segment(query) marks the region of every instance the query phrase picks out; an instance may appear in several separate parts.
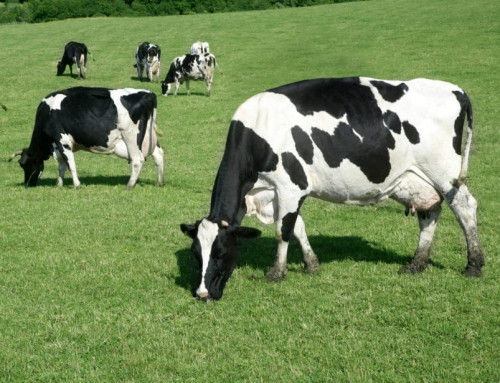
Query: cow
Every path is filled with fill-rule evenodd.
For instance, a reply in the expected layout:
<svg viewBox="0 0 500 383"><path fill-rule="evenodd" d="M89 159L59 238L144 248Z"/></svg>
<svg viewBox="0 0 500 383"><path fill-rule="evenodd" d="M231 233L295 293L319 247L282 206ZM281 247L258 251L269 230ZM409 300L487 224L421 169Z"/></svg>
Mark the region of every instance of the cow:
<svg viewBox="0 0 500 383"><path fill-rule="evenodd" d="M67 65L70 69L70 74L73 75L72 70L73 64L76 64L78 73L77 78L82 79L86 77L86 70L88 50L85 44L77 42L71 41L65 45L63 55L61 61L58 62L57 67L57 75L60 76L64 73Z"/></svg>
<svg viewBox="0 0 500 383"><path fill-rule="evenodd" d="M472 135L472 110L470 100L463 90L452 84L436 80L418 79L407 81L392 81L358 77L307 80L274 88L251 97L237 109L230 124L224 153L214 182L209 215L193 224L181 224L181 230L193 239L192 250L200 268L195 296L204 300L221 298L224 287L236 264L237 251L236 242L238 236L255 237L260 233L256 230L240 226L245 215L254 215L265 224L276 223L277 252L274 265L266 276L271 280L281 280L286 274L287 247L293 234L301 246L306 270L314 272L319 268L318 259L309 243L300 209L306 197L310 196L335 203L367 205L391 198L418 213L420 236L417 249L410 264L401 268L400 272L415 273L423 271L428 265L431 244L443 200L450 206L464 232L467 243L468 261L465 274L479 277L484 261L478 238L476 216L477 203L465 185ZM468 122L466 144L461 144L465 118Z"/></svg>
<svg viewBox="0 0 500 383"><path fill-rule="evenodd" d="M162 94L167 97L174 83L175 87L174 95L177 95L179 87L185 80L186 82L187 94L190 95L190 80L204 80L206 84L207 90L206 95L210 96L211 87L213 80L214 70L216 63L216 59L214 55L209 53L199 55L187 54L174 58L165 79L161 84Z"/></svg>
<svg viewBox="0 0 500 383"><path fill-rule="evenodd" d="M118 89L76 87L49 93L40 103L37 109L33 133L29 147L14 153L11 159L17 155L21 156L19 162L24 171L24 184L28 187L35 187L44 168L44 162L52 153L58 162L59 175L56 186L62 186L65 170L70 169L75 189L81 185L77 175L75 160L73 152L80 150L104 154L114 154L131 162L131 176L127 184L128 189L134 187L146 157L152 155L157 168L157 185L163 185L163 151L158 142L156 132L156 112L157 102L156 95L150 91L130 88Z"/></svg>
<svg viewBox="0 0 500 383"><path fill-rule="evenodd" d="M133 66L137 68L138 77L141 82L142 81L143 73L144 69L148 77L151 82L154 80L159 81L160 69L161 48L157 44L153 44L148 42L142 42L137 48L135 56L136 60L136 64Z"/></svg>
<svg viewBox="0 0 500 383"><path fill-rule="evenodd" d="M191 46L190 50L190 54L195 55L201 55L206 53L210 53L210 49L209 44L208 42L196 41Z"/></svg>

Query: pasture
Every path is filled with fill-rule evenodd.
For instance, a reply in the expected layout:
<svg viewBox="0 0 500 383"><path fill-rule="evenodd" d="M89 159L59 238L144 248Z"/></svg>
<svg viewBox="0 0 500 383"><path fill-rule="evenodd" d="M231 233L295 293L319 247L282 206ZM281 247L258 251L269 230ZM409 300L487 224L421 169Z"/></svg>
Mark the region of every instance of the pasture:
<svg viewBox="0 0 500 383"><path fill-rule="evenodd" d="M0 381L178 382L201 381L324 382L500 382L500 313L498 152L499 144L498 114L500 79L500 8L495 0L418 1L382 0L292 9L169 17L80 19L31 25L0 25L0 102L9 108L0 115ZM275 249L274 228L247 217L242 224L263 230L262 238L241 243L241 259L220 301L204 303L191 298L192 267L189 240L180 232L178 224L198 219L208 214L211 189L223 150L229 122L237 106L253 94L286 83L308 78L355 76L359 75L389 79L432 78L453 82L467 91L473 103L475 123L468 186L478 202L479 233L486 260L482 278L472 279L461 275L467 261L464 235L449 208L445 206L436 231L430 267L421 275L398 275L399 268L410 261L418 241L418 219L404 216L404 207L392 201L368 207L343 206L307 199L302 210L309 238L321 263L318 275L304 274L298 243L291 241L287 278L280 283L268 283L263 276L273 263ZM18 161L6 162L12 153L29 145L37 105L48 92L78 85L146 88L158 94L158 122L166 160L165 187L156 187L154 161L146 161L134 191L125 190L131 167L122 159L79 152L75 156L82 187L75 191L68 173L63 188L56 188L57 164L50 158L37 188L25 189ZM192 41L208 40L223 72L216 70L211 97L205 97L204 82L192 83L189 98L183 84L177 97L161 97L159 83L139 82L133 65L136 46L143 41L158 43L162 50L161 80L166 74L171 59L187 52ZM89 58L87 80L55 76L65 43L71 40L85 42L96 61Z"/></svg>

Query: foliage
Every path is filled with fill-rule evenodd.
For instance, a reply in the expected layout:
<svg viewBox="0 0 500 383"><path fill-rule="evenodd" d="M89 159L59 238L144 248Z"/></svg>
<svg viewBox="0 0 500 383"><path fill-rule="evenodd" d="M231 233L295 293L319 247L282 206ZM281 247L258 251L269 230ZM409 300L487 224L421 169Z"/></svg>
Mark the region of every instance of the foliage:
<svg viewBox="0 0 500 383"><path fill-rule="evenodd" d="M495 0L380 0L345 4L246 12L134 18L85 18L33 24L1 25L0 74L2 85L0 127L0 382L499 382L500 297L500 231L498 99L500 59L499 8ZM262 238L241 242L241 258L221 301L205 303L191 299L192 264L189 240L180 233L179 223L192 222L208 214L210 194L232 114L245 99L265 89L306 78L363 75L388 79L433 78L454 82L469 92L474 108L473 150L470 158L468 187L478 201L479 233L486 259L483 278L469 279L461 274L466 264L466 244L461 230L450 210L444 205L433 246L432 265L419 276L398 275L398 269L409 261L418 242L418 224L415 217L404 217L404 208L391 200L377 206L357 207L330 204L310 198L305 201L302 211L311 243L321 263L318 275L304 274L298 243L290 243L288 276L281 283L269 284L263 277L272 264L276 248L274 228L247 217L242 223L263 230ZM75 156L83 187L75 192L68 174L63 188L56 188L57 164L52 158L46 162L39 188L24 189L21 167L6 158L29 143L37 106L44 96L55 90L81 85L147 88L158 94L158 124L164 135L159 139L166 153L166 186L155 187L155 168L152 160L146 162L135 190L124 190L131 166L117 157L78 152ZM153 40L162 47L162 76L172 58L188 51L193 40L207 40L221 67L215 74L211 97L204 97L204 83L192 83L190 98L182 86L177 97L161 97L159 83L139 82L133 64L137 43ZM54 75L65 44L71 40L86 42L93 55L86 80Z"/></svg>
<svg viewBox="0 0 500 383"><path fill-rule="evenodd" d="M299 7L323 4L328 4L354 0L220 0L33 0L27 1L7 0L7 7L0 8L0 23L19 22L41 22L74 18L104 16L148 16L171 15L202 13L228 12L246 10L254 10L287 7Z"/></svg>

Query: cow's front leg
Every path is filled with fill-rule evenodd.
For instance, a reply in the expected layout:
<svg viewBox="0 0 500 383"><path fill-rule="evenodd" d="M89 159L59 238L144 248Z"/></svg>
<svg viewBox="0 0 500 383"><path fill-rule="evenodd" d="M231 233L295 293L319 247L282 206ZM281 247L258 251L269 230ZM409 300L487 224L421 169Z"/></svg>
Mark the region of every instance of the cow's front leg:
<svg viewBox="0 0 500 383"><path fill-rule="evenodd" d="M58 175L57 184L55 184L59 187L63 187L63 181L65 172L67 169L67 165L61 153L56 149L54 151L54 158L57 160L58 164Z"/></svg>
<svg viewBox="0 0 500 383"><path fill-rule="evenodd" d="M190 81L188 80L186 80L186 84L187 94L189 97L190 93Z"/></svg>
<svg viewBox="0 0 500 383"><path fill-rule="evenodd" d="M206 92L206 96L209 97L211 93L212 78L207 77L205 83L206 81L206 87L207 91Z"/></svg>
<svg viewBox="0 0 500 383"><path fill-rule="evenodd" d="M300 207L305 197L304 197L298 201L294 199L287 200L282 198L280 201L279 211L277 223L276 237L278 242L278 247L274 265L271 270L267 274L267 279L271 281L277 281L284 278L287 272L287 254L289 242L291 237L294 232L295 226L299 212ZM303 227L303 222L301 218L300 219ZM299 223L299 233L301 229Z"/></svg>
<svg viewBox="0 0 500 383"><path fill-rule="evenodd" d="M180 83L176 78L175 83L175 89L174 96L176 96L179 88L180 87Z"/></svg>
<svg viewBox="0 0 500 383"><path fill-rule="evenodd" d="M77 175L76 165L73 152L69 143L70 140L63 134L62 141L55 144L55 151L59 152L59 156L63 159L62 160L70 171L72 175L73 183L75 189L80 188L81 184ZM61 176L61 167L59 167L59 176ZM58 159L59 165L61 160ZM59 184L59 178L58 180L58 186ZM62 184L62 178L61 180L61 186Z"/></svg>
<svg viewBox="0 0 500 383"><path fill-rule="evenodd" d="M431 246L438 219L441 212L441 205L438 205L435 209L428 211L418 212L418 217L420 232L418 247L410 264L405 266L400 269L400 273L418 273L427 268L430 257Z"/></svg>

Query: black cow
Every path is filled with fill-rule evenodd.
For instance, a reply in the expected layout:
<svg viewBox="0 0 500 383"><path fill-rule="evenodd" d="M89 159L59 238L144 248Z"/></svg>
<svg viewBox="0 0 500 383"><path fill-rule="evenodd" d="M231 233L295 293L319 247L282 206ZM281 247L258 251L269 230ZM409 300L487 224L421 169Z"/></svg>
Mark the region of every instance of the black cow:
<svg viewBox="0 0 500 383"><path fill-rule="evenodd" d="M419 215L420 239L412 262L401 271L414 273L422 271L428 264L431 245L443 199L449 204L465 234L468 251L467 275L479 277L484 262L478 239L476 217L477 204L465 184L472 133L472 111L469 98L459 87L445 82L422 79L407 81L386 81L367 78L343 78L310 80L283 86L254 96L239 106L231 122L224 154L214 183L209 216L192 225L181 224L181 230L194 239L192 249L200 267L199 284L195 294L202 299L219 299L236 263L237 250L236 239L237 235L256 236L259 232L243 229L240 225L245 215L255 215L264 223L275 223L278 248L275 263L267 276L272 280L282 279L286 273L287 248L292 235L299 240L307 270L314 271L318 268L318 260L308 241L300 209L306 197L311 196L336 203L359 204L374 204L391 197ZM462 157L462 137L464 121L468 119L467 137Z"/></svg>
<svg viewBox="0 0 500 383"><path fill-rule="evenodd" d="M158 45L147 42L144 42L137 47L135 58L136 58L136 64L134 65L137 69L138 75L139 80L142 81L143 71L145 70L148 77L151 82L154 79L159 80L160 70L160 66L161 50Z"/></svg>
<svg viewBox="0 0 500 383"><path fill-rule="evenodd" d="M66 44L61 61L58 62L57 67L57 75L60 76L64 73L67 65L69 65L71 76L72 74L72 68L73 64L76 64L78 73L78 78L85 78L86 74L86 70L88 49L85 44L73 41Z"/></svg>
<svg viewBox="0 0 500 383"><path fill-rule="evenodd" d="M126 159L131 163L132 173L127 185L130 188L134 187L146 157L152 154L158 171L158 184L163 185L163 151L159 145L155 131L157 99L155 94L146 90L76 87L51 93L44 98L38 107L30 146L11 156L21 155L19 162L24 171L24 182L26 186L36 186L44 168L44 162L53 153L59 164L59 174L57 185L62 187L64 174L68 167L71 172L75 189L80 186L73 151L86 150L94 153L113 154Z"/></svg>
<svg viewBox="0 0 500 383"><path fill-rule="evenodd" d="M186 81L187 94L190 95L190 80L204 80L206 84L207 90L206 95L209 96L211 89L211 85L213 81L214 70L216 63L216 59L214 55L210 53L203 54L188 54L175 58L172 62L165 79L161 84L162 94L167 97L170 91L173 83L175 87L174 95L176 95L181 84Z"/></svg>

